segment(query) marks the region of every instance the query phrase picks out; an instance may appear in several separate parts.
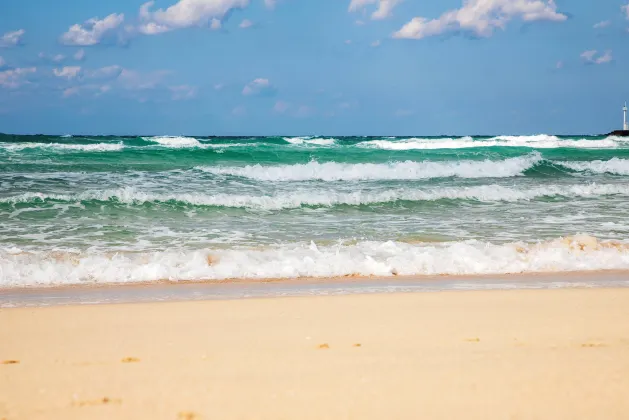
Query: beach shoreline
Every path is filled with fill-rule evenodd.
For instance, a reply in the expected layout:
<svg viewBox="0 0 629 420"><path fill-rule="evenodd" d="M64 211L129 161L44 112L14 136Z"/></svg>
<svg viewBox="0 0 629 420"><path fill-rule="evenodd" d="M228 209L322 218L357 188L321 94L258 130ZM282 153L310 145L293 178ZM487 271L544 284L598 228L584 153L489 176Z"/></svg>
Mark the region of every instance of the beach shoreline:
<svg viewBox="0 0 629 420"><path fill-rule="evenodd" d="M0 309L0 419L93 419L118 418L175 419L300 418L304 419L453 418L480 419L524 418L559 419L586 418L624 419L629 415L629 288L573 289L519 290L461 291L194 301L9 308Z"/></svg>
<svg viewBox="0 0 629 420"><path fill-rule="evenodd" d="M0 307L39 306L76 304L129 303L148 301L222 300L252 298L340 294L406 293L463 290L474 290L578 288L611 288L629 287L629 270L600 270L598 271L550 272L480 275L447 275L413 276L349 276L326 278L292 278L180 281L163 281L130 283L104 283L0 288Z"/></svg>

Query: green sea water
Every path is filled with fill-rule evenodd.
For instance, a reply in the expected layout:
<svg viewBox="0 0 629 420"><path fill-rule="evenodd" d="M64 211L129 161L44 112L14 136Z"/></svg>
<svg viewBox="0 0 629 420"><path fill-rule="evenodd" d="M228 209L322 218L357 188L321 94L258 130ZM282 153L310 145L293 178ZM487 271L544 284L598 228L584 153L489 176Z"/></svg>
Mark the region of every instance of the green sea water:
<svg viewBox="0 0 629 420"><path fill-rule="evenodd" d="M131 282L135 281L324 276L426 274L477 274L629 268L629 251L624 247L629 231L629 138L584 136L414 137L256 137L22 136L0 135L0 288L50 284Z"/></svg>

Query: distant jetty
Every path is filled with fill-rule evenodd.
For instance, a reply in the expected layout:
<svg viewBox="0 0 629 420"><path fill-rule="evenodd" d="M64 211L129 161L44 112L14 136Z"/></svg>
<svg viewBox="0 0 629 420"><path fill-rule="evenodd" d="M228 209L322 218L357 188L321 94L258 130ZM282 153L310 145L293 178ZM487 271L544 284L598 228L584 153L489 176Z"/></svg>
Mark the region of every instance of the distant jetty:
<svg viewBox="0 0 629 420"><path fill-rule="evenodd" d="M617 130L608 134L608 136L627 137L629 137L629 130Z"/></svg>

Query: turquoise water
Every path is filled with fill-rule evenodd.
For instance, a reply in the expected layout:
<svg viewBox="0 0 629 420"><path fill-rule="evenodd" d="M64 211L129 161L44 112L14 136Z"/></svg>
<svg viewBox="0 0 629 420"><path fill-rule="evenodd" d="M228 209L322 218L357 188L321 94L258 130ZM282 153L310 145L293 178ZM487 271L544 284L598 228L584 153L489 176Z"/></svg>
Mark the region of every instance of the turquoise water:
<svg viewBox="0 0 629 420"><path fill-rule="evenodd" d="M629 225L629 139L610 137L507 136L446 138L318 137L73 137L0 135L0 287L46 284L129 282L133 281L362 275L445 274L477 274L629 268L629 249L625 246Z"/></svg>

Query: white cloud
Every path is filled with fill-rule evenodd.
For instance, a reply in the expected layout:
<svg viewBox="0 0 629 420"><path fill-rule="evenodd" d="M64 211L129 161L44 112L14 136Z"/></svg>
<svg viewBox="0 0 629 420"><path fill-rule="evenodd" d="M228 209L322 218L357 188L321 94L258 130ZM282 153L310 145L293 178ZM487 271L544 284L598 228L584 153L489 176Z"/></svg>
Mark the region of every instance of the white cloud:
<svg viewBox="0 0 629 420"><path fill-rule="evenodd" d="M87 79L98 80L110 80L115 79L121 77L125 70L121 66L115 65L107 66L92 70L85 70L84 74Z"/></svg>
<svg viewBox="0 0 629 420"><path fill-rule="evenodd" d="M126 69L122 69L117 79L125 89L132 90L147 90L154 89L161 85L164 80L170 73L169 71L156 71L144 73L138 71Z"/></svg>
<svg viewBox="0 0 629 420"><path fill-rule="evenodd" d="M213 30L217 30L222 28L222 24L221 20L214 18L211 21L210 28Z"/></svg>
<svg viewBox="0 0 629 420"><path fill-rule="evenodd" d="M254 25L253 24L250 20L246 19L245 19L239 24L239 28L245 29L250 27Z"/></svg>
<svg viewBox="0 0 629 420"><path fill-rule="evenodd" d="M257 78L245 86L242 91L242 94L246 96L266 96L271 95L275 93L275 89L268 79L262 78Z"/></svg>
<svg viewBox="0 0 629 420"><path fill-rule="evenodd" d="M556 64L555 68L557 69L561 69L565 66L564 65L563 61L558 61Z"/></svg>
<svg viewBox="0 0 629 420"><path fill-rule="evenodd" d="M74 79L80 76L81 72L81 67L79 66L66 66L58 70L57 68L53 69L53 71L54 75L58 77L63 78L70 80Z"/></svg>
<svg viewBox="0 0 629 420"><path fill-rule="evenodd" d="M155 1L150 1L142 5L140 9L140 17L141 23L138 29L139 32L147 35L153 35L174 30L197 26L204 26L211 24L213 29L217 29L218 24L234 9L243 9L249 5L249 0L181 0L166 9L151 10Z"/></svg>
<svg viewBox="0 0 629 420"><path fill-rule="evenodd" d="M603 64L611 62L613 59L612 52L611 50L607 50L603 55L596 58L595 63L598 64Z"/></svg>
<svg viewBox="0 0 629 420"><path fill-rule="evenodd" d="M6 66L6 62L2 56L0 56L0 69L4 68Z"/></svg>
<svg viewBox="0 0 629 420"><path fill-rule="evenodd" d="M191 99L195 97L197 93L197 88L187 85L181 85L179 86L174 86L168 87L172 94L172 100L187 100Z"/></svg>
<svg viewBox="0 0 629 420"><path fill-rule="evenodd" d="M590 62L593 61L594 56L597 54L597 50L587 50L589 51L585 51L579 56L586 61Z"/></svg>
<svg viewBox="0 0 629 420"><path fill-rule="evenodd" d="M377 40L375 41L370 44L372 48L373 47L379 47L381 45L381 41L379 40Z"/></svg>
<svg viewBox="0 0 629 420"><path fill-rule="evenodd" d="M50 62L58 64L64 61L65 61L66 57L65 55L61 54L50 56L42 52L38 53L38 58L45 62Z"/></svg>
<svg viewBox="0 0 629 420"><path fill-rule="evenodd" d="M233 108L231 112L233 116L241 117L246 115L247 111L245 107L241 105L234 108Z"/></svg>
<svg viewBox="0 0 629 420"><path fill-rule="evenodd" d="M352 40L348 40L350 39L344 41L344 43L348 45L352 44Z"/></svg>
<svg viewBox="0 0 629 420"><path fill-rule="evenodd" d="M598 23L593 26L594 29L598 29L607 27L611 25L611 21L607 20L608 21L603 21Z"/></svg>
<svg viewBox="0 0 629 420"><path fill-rule="evenodd" d="M86 54L84 49L79 49L73 56L73 58L77 61L83 61L85 58Z"/></svg>
<svg viewBox="0 0 629 420"><path fill-rule="evenodd" d="M495 29L504 29L510 20L517 18L527 22L544 20L549 21L565 21L567 16L558 12L554 0L465 0L462 7L442 14L439 18L430 20L423 17L415 17L394 34L393 38L419 39L451 32L466 32L481 37L490 37Z"/></svg>
<svg viewBox="0 0 629 420"><path fill-rule="evenodd" d="M612 51L610 50L605 51L602 55L596 50L589 50L583 52L580 56L586 63L591 64L605 64L611 62L613 59Z"/></svg>
<svg viewBox="0 0 629 420"><path fill-rule="evenodd" d="M351 0L349 7L349 12L356 12L360 11L364 9L369 5L376 4L377 6L376 10L371 14L371 19L376 20L384 19L391 16L392 11L395 7L402 0Z"/></svg>
<svg viewBox="0 0 629 420"><path fill-rule="evenodd" d="M273 109L273 111L277 113L282 114L289 110L290 106L290 104L286 102L282 101L277 101L274 106Z"/></svg>
<svg viewBox="0 0 629 420"><path fill-rule="evenodd" d="M18 68L0 71L0 87L11 89L19 88L21 86L29 83L27 79L29 75L36 73L37 69L34 67L29 68Z"/></svg>
<svg viewBox="0 0 629 420"><path fill-rule="evenodd" d="M80 93L80 87L71 87L64 90L62 95L65 99L66 98L77 95Z"/></svg>
<svg viewBox="0 0 629 420"><path fill-rule="evenodd" d="M220 83L218 83L213 86L215 90L217 90L218 91L223 89L224 88L224 84Z"/></svg>
<svg viewBox="0 0 629 420"><path fill-rule="evenodd" d="M294 114L295 117L299 118L303 118L308 117L314 114L315 110L311 107L306 105L300 105Z"/></svg>
<svg viewBox="0 0 629 420"><path fill-rule="evenodd" d="M6 33L0 37L0 47L4 47L8 48L17 46L22 43L22 39L25 33L25 29L21 29L16 31Z"/></svg>
<svg viewBox="0 0 629 420"><path fill-rule="evenodd" d="M275 0L264 0L264 2L265 6L269 9L273 9L276 5L277 1Z"/></svg>
<svg viewBox="0 0 629 420"><path fill-rule="evenodd" d="M626 5L621 6L621 10L625 13L626 18L629 20L629 3Z"/></svg>
<svg viewBox="0 0 629 420"><path fill-rule="evenodd" d="M124 14L116 14L114 13L101 20L94 18L88 20L82 24L76 24L70 27L68 31L61 36L60 41L63 45L82 46L91 46L99 44L105 39L116 36L120 41L120 27L124 20Z"/></svg>

